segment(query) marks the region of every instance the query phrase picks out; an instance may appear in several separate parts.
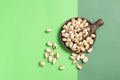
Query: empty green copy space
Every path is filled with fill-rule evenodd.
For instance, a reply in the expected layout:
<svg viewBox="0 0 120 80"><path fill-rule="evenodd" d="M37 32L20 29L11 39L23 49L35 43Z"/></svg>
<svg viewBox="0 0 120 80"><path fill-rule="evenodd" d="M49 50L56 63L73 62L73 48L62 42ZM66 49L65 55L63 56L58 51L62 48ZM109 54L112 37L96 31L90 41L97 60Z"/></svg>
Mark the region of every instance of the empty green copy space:
<svg viewBox="0 0 120 80"><path fill-rule="evenodd" d="M59 41L59 36L58 38L60 27L61 29L63 22L72 17L78 16L78 1L76 0L0 0L0 80L77 80L77 69L73 66L71 64L71 59L70 61L68 57L69 57L70 53L63 49ZM58 48L55 50L60 53L60 57L56 63L57 64L53 65L47 62L47 60L43 58L45 48L47 47L46 44L47 41L52 41L58 44ZM41 67L38 65L39 61L43 61L47 64L46 65L45 67ZM65 70L59 71L57 67L61 65L65 65ZM51 28L52 32L48 34L44 33L47 28Z"/></svg>
<svg viewBox="0 0 120 80"><path fill-rule="evenodd" d="M118 0L84 0L78 0L78 15L89 19L93 24L97 19L102 18L105 24L102 26L97 30L97 36L95 44L94 44L92 53L88 55L89 57L89 61L84 66L83 64L83 69L82 71L78 71L78 79L81 80L120 80L120 69L119 71L120 65L120 46L120 12L120 1Z"/></svg>

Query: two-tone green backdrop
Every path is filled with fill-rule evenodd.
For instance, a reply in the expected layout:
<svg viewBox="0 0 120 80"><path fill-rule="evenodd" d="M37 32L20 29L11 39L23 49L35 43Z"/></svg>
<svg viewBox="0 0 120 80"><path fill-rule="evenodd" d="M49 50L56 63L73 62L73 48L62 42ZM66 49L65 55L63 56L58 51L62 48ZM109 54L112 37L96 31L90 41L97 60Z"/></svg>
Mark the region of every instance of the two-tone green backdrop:
<svg viewBox="0 0 120 80"><path fill-rule="evenodd" d="M120 39L119 35L120 33L120 19L119 21L120 13L120 1L118 0L64 0L0 0L0 80L120 80L120 71L119 69L120 65L119 61L120 61L119 55L120 57L120 47L119 43ZM71 64L71 60L69 60L70 53L65 50L61 45L59 41L59 37L58 37L61 26L66 20L72 17L76 17L77 16L84 17L89 19L91 22L95 22L98 18L102 18L104 20L105 24L98 30L97 31L97 39L95 44L93 48L93 52L89 55L89 62L83 65L83 69L82 71L78 71L73 64L72 66ZM52 41L57 43L58 44L58 48L56 51L60 53L60 58L54 66L47 62L47 60L43 58L44 50L47 47L45 43L48 41ZM38 64L39 60L45 61L46 65L45 67L41 68ZM61 71L57 70L59 65L65 65L65 70ZM52 32L48 34L44 33L47 28L51 28Z"/></svg>

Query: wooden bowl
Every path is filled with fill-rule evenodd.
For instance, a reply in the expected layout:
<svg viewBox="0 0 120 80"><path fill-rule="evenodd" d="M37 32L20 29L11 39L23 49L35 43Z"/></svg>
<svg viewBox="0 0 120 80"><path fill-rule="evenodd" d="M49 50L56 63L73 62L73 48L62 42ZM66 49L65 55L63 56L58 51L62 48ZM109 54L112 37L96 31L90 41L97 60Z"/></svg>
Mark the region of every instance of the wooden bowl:
<svg viewBox="0 0 120 80"><path fill-rule="evenodd" d="M72 18L66 21L63 25L60 32L60 40L65 49L66 49L72 53L76 53L85 52L87 51L83 51L77 52L73 51L72 49L66 46L65 42L62 41L63 36L62 35L61 31L63 30L63 27L65 24L66 26L69 21L70 23L72 19L78 20L76 19L81 18L82 20L86 19L89 24L90 25L86 26L90 28L90 32L85 38L91 35L91 34L95 34L96 35L96 29L100 27L100 26L104 24L103 20L102 19L98 19L95 23L92 24L88 19L80 17L74 17L76 18ZM94 44L96 39L96 37L94 38L94 42L91 46L90 44L89 50ZM84 38L83 39L84 41Z"/></svg>

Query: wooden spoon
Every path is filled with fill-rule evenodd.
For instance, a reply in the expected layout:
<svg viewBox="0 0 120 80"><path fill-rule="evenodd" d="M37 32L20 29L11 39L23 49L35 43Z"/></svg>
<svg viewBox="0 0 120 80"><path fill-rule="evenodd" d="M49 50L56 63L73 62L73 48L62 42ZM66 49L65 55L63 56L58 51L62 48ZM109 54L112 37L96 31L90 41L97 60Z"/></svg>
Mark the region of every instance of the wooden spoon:
<svg viewBox="0 0 120 80"><path fill-rule="evenodd" d="M76 18L72 18L66 21L63 26L66 25L67 25L67 23L72 21L72 19L78 20L76 19L81 18L83 20L85 20L86 19L89 24L90 25L86 26L90 28L90 31L88 35L84 38L83 39L83 40L87 38L86 37L90 36L91 34L95 34L96 36L96 31L99 27L103 25L104 23L102 19L98 19L95 23L92 24L88 19L79 17L74 17ZM63 28L62 26L60 33L60 38L62 45L63 43L64 48L68 50L73 53L78 53L83 52L81 53L86 52L87 52L87 50L83 51L78 51L80 52L76 51L78 52L72 50L71 48L67 47L65 43L62 39L63 37L61 32L63 29ZM96 37L92 40L94 40L94 43L91 45L90 45L89 49L92 47L95 42L96 38Z"/></svg>

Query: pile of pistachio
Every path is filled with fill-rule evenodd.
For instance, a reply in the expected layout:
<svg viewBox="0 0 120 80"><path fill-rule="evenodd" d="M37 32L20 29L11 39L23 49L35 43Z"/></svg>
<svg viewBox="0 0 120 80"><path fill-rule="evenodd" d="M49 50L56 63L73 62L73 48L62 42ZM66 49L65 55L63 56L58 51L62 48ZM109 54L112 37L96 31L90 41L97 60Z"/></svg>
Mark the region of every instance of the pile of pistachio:
<svg viewBox="0 0 120 80"><path fill-rule="evenodd" d="M70 50L75 53L72 53L72 55L70 57L71 60L73 60L73 64L76 64L78 69L82 69L82 65L78 63L80 60L84 63L85 63L88 61L88 57L86 55L85 57L85 52L90 53L92 50L91 46L92 46L95 40L96 35L93 33L91 33L91 28L88 26L90 25L88 21L86 19L80 18L74 18L72 19L68 22L65 24L64 25L62 29L61 34L62 41L63 41L65 46L70 49Z"/></svg>
<svg viewBox="0 0 120 80"><path fill-rule="evenodd" d="M86 19L78 18L77 20L73 18L73 19L63 26L63 28L61 32L62 40L65 44L66 48L67 47L72 51L76 53L85 52L89 52L89 50L91 46L92 44L93 46L94 40L96 36L95 34L91 34L90 32L91 30L89 26L88 27L89 24L87 20Z"/></svg>

